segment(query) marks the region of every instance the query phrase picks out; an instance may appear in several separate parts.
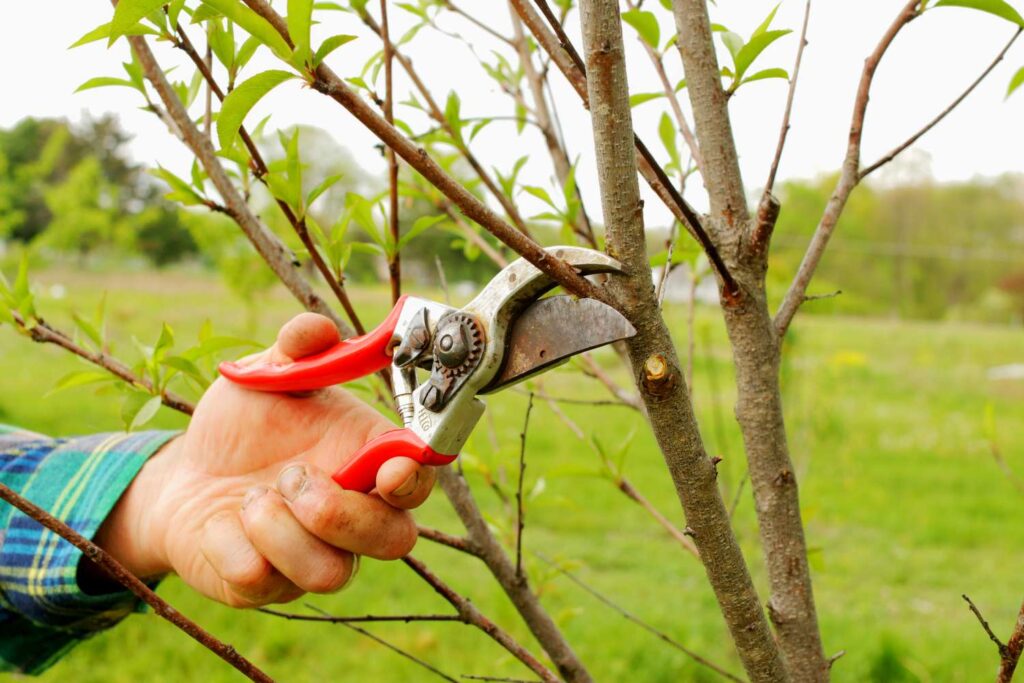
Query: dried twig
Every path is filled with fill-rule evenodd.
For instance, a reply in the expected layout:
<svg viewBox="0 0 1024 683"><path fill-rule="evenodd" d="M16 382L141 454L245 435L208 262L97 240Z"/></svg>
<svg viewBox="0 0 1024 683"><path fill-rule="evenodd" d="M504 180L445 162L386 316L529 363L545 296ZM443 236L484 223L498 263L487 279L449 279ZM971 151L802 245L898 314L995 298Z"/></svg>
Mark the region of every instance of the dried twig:
<svg viewBox="0 0 1024 683"><path fill-rule="evenodd" d="M76 532L63 522L18 494L0 482L0 498L12 505L76 547L93 563L112 579L118 582L151 607L159 615L187 634L251 680L271 683L273 679L240 654L231 646L222 642L172 607L104 550Z"/></svg>

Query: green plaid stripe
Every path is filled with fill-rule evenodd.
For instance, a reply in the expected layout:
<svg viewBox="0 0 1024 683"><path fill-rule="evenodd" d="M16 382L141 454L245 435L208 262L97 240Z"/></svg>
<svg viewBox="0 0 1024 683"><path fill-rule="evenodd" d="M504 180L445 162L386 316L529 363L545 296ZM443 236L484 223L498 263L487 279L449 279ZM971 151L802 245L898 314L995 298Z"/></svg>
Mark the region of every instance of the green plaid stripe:
<svg viewBox="0 0 1024 683"><path fill-rule="evenodd" d="M53 663L77 642L99 630L109 627L140 607L138 601L128 591L102 595L84 594L75 579L82 552L12 507L0 506L0 670L39 673ZM0 425L0 481L43 508L86 537L91 539L147 459L177 433L160 431L100 434L67 439L55 439Z"/></svg>

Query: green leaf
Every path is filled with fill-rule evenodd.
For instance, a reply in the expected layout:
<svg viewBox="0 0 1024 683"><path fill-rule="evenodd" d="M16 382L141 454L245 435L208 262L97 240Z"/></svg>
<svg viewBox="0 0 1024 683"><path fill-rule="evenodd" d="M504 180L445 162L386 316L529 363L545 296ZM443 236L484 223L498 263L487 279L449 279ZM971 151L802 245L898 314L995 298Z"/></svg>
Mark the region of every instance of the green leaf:
<svg viewBox="0 0 1024 683"><path fill-rule="evenodd" d="M1024 67L1021 67L1012 77L1007 90L1006 97L1008 97L1024 83Z"/></svg>
<svg viewBox="0 0 1024 683"><path fill-rule="evenodd" d="M522 190L539 199L549 206L557 211L560 209L555 204L546 190L540 187L532 186L523 186Z"/></svg>
<svg viewBox="0 0 1024 683"><path fill-rule="evenodd" d="M95 77L90 79L76 88L75 93L86 91L92 89L103 87L110 87L115 86L136 89L136 85L130 80L111 77Z"/></svg>
<svg viewBox="0 0 1024 683"><path fill-rule="evenodd" d="M721 33L722 41L730 53L735 64L739 53L744 46L744 42L741 36L731 31L725 31Z"/></svg>
<svg viewBox="0 0 1024 683"><path fill-rule="evenodd" d="M172 191L164 196L169 200L179 202L186 206L204 205L207 201L195 191L187 182L160 166L156 169L151 169L148 173L166 182Z"/></svg>
<svg viewBox="0 0 1024 683"><path fill-rule="evenodd" d="M165 322L162 326L160 335L153 351L154 357L161 358L165 353L169 349L174 346L174 336L173 331Z"/></svg>
<svg viewBox="0 0 1024 683"><path fill-rule="evenodd" d="M295 46L295 55L308 55L310 48L310 35L312 19L313 0L287 0L287 23L289 34Z"/></svg>
<svg viewBox="0 0 1024 683"><path fill-rule="evenodd" d="M280 58L286 61L291 57L292 51L286 42L271 24L237 0L202 0L203 4L208 5L221 12L229 19L269 48Z"/></svg>
<svg viewBox="0 0 1024 683"><path fill-rule="evenodd" d="M334 51L341 46L356 39L355 35L339 34L327 38L320 46L316 52L313 59L313 64L314 68L318 66Z"/></svg>
<svg viewBox="0 0 1024 683"><path fill-rule="evenodd" d="M70 49L101 40L105 38L109 38L111 25L109 22L101 25L85 34L69 47ZM159 32L148 26L141 24L137 24L125 31L125 35L159 35Z"/></svg>
<svg viewBox="0 0 1024 683"><path fill-rule="evenodd" d="M662 142L671 159L671 165L678 169L681 168L681 161L676 142L676 129L667 113L663 113L659 122L658 131Z"/></svg>
<svg viewBox="0 0 1024 683"><path fill-rule="evenodd" d="M127 431L133 431L142 427L154 418L162 404L162 400L160 396L152 396L147 400L136 406L138 399L131 402L127 400L122 408L122 415L127 425ZM141 394L133 394L129 396L138 396Z"/></svg>
<svg viewBox="0 0 1024 683"><path fill-rule="evenodd" d="M218 140L222 149L231 148L245 117L258 101L280 84L295 77L292 73L279 70L273 70L258 74L241 84L226 97L222 105L217 121Z"/></svg>
<svg viewBox="0 0 1024 683"><path fill-rule="evenodd" d="M660 28L656 17L652 12L634 9L626 11L621 14L622 19L636 30L642 40L657 51L660 41Z"/></svg>
<svg viewBox="0 0 1024 683"><path fill-rule="evenodd" d="M1024 26L1024 19L1013 7L1003 0L939 0L933 7L958 7L978 10L989 13L1007 20L1019 26Z"/></svg>
<svg viewBox="0 0 1024 683"><path fill-rule="evenodd" d="M336 174L330 176L325 179L315 188L310 192L306 199L306 206L309 207L325 192L344 177L344 174Z"/></svg>
<svg viewBox="0 0 1024 683"><path fill-rule="evenodd" d="M457 140L461 141L462 137L461 132L462 125L461 116L461 101L457 93L454 90L449 93L446 103L444 114L446 120L454 135Z"/></svg>
<svg viewBox="0 0 1024 683"><path fill-rule="evenodd" d="M91 370L89 371L76 371L68 374L61 378L49 391L44 394L44 399L59 392L75 387L98 383L119 381L117 377L107 372Z"/></svg>
<svg viewBox="0 0 1024 683"><path fill-rule="evenodd" d="M767 47L780 38L790 33L790 30L777 30L773 31L768 31L752 37L750 41L743 46L735 56L736 77L741 79L749 67L754 61Z"/></svg>
<svg viewBox="0 0 1024 683"><path fill-rule="evenodd" d="M80 316L76 313L72 313L72 317L77 327L100 349L103 345L103 340L99 330L91 323Z"/></svg>
<svg viewBox="0 0 1024 683"><path fill-rule="evenodd" d="M170 368L195 380L204 389L210 384L209 380L193 362L181 356L172 356L162 360L162 365Z"/></svg>
<svg viewBox="0 0 1024 683"><path fill-rule="evenodd" d="M787 70L780 68L770 68L768 69L760 70L742 80L742 83L748 83L753 81L776 78L788 80L789 76Z"/></svg>
<svg viewBox="0 0 1024 683"><path fill-rule="evenodd" d="M408 232L399 239L398 245L398 249L401 249L413 239L428 229L448 218L444 215L434 216L427 215L418 218Z"/></svg>
<svg viewBox="0 0 1024 683"><path fill-rule="evenodd" d="M649 93L638 93L630 96L630 106L635 107L647 102L664 96L664 93L660 92L651 92Z"/></svg>
<svg viewBox="0 0 1024 683"><path fill-rule="evenodd" d="M120 37L125 35L150 13L159 9L165 4L166 0L120 0L116 6L113 18L110 24L108 47L114 43Z"/></svg>
<svg viewBox="0 0 1024 683"><path fill-rule="evenodd" d="M776 4L767 17L755 30L750 38L756 37L766 32L775 16L780 4Z"/></svg>

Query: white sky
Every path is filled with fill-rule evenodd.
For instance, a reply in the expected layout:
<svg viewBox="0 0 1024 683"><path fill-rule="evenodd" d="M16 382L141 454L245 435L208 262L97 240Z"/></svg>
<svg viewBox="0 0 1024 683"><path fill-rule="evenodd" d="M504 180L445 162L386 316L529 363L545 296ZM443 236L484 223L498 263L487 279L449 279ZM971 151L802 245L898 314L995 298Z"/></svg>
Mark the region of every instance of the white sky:
<svg viewBox="0 0 1024 683"><path fill-rule="evenodd" d="M152 115L139 111L140 97L128 89L106 88L73 95L77 85L96 75L123 75L119 64L128 54L124 43L108 50L103 42L68 51L66 47L87 31L109 19L112 9L106 1L39 1L8 3L0 30L0 126L8 126L25 116L61 116L76 120L86 113L116 112L133 136L132 153L145 164L158 162L183 172L189 164L187 153ZM898 143L943 108L984 69L1014 31L1007 21L969 10L944 8L930 11L906 28L891 48L875 80L865 133L864 160L869 162ZM806 177L837 169L844 151L852 103L862 63L903 3L890 0L817 0L814 4L789 141L779 176ZM1024 63L1024 49L1017 44L1008 57L962 106L916 145L931 159L931 170L939 181L1024 170L1024 91L1003 101L1009 77ZM463 101L463 116L511 115L510 103L483 74L468 50L428 29L406 50L441 103L450 89L457 89ZM272 123L281 127L300 122L328 129L366 169L377 171L383 167L372 137L340 107L317 93L287 83L258 106L249 123L273 112ZM730 105L748 191L763 183L775 145L787 86L781 79L745 85ZM543 184L552 171L536 135L517 137L511 123L495 122L472 143L478 157L507 170L522 153L532 155L523 175L530 184ZM597 207L587 115L557 72L552 77L571 154L581 156L580 183L593 212ZM366 56L378 48L352 15L327 11L315 36L357 32L362 38L338 50L328 61L343 76L357 75ZM784 0L772 27L794 29L762 55L754 69L778 66L791 70L804 1ZM719 0L711 17L746 37L774 4L764 0ZM631 29L626 27L631 88L634 93L658 90L655 79ZM666 158L656 133L664 100L644 104L634 110L635 128L662 159ZM480 16L508 34L508 11L502 0L460 0L465 9L480 5ZM420 131L429 127L423 118L401 106L396 113ZM158 45L157 56L165 64L181 63L181 56L167 45ZM472 38L483 35L453 17L443 24ZM653 0L647 5L660 13L663 40L673 32L669 18ZM687 197L699 207L705 207L700 187L689 187ZM397 35L408 16L396 7L392 17ZM578 15L572 14L566 26L578 42ZM666 56L677 79L681 75L676 52ZM408 83L398 75L398 91L405 94ZM665 217L653 207L648 221ZM492 43L484 43L479 52L489 56Z"/></svg>

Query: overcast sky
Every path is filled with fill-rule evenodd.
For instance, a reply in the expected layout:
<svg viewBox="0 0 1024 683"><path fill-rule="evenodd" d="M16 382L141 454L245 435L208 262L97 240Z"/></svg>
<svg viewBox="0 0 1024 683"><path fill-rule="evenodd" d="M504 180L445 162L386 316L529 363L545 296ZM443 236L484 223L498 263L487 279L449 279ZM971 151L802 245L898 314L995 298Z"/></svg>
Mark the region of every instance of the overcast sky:
<svg viewBox="0 0 1024 683"><path fill-rule="evenodd" d="M88 30L110 19L111 6L102 0L10 2L0 26L0 126L8 126L25 116L60 116L76 120L85 114L117 113L134 138L130 150L141 161L186 169L189 156L152 115L139 111L139 95L126 89L106 88L73 95L77 85L96 75L122 75L119 63L127 57L124 42L108 50L104 41L70 51L66 48ZM988 65L1014 31L1009 22L970 10L945 8L929 11L900 33L876 77L865 131L864 160L869 162L908 136L945 106ZM806 177L837 169L842 159L854 93L864 59L903 3L890 0L819 0L815 3L793 117L793 129L780 172L781 177ZM917 159L929 158L931 171L939 181L1024 170L1024 89L1004 102L1009 77L1024 63L1024 49L1019 44L959 109L917 144ZM469 50L427 29L407 50L441 102L452 88L462 96L464 117L512 113L508 101L483 74ZM786 92L784 80L768 80L745 86L730 103L747 189L762 185L774 148ZM327 129L371 172L383 167L373 139L334 102L296 84L286 84L258 106L250 123L270 112L277 127L302 122ZM519 138L510 123L494 123L473 143L479 157L506 169L520 154L532 154L526 172L543 182L551 169L538 139L529 133ZM583 189L594 186L587 115L556 72L552 77L570 150L581 158L580 176ZM366 56L378 48L350 14L324 13L316 34L357 33L363 37L341 49L328 61L344 76L357 75ZM776 66L791 69L804 2L800 0L783 0L773 27L794 29L794 33L778 41L757 61L757 69ZM760 0L719 0L711 18L746 37L775 4ZM645 56L626 27L631 91L644 92L659 89ZM635 128L664 159L656 123L664 106L663 99L634 109ZM500 31L508 32L508 10L503 0L461 0L464 8L480 7L479 14ZM164 64L180 63L180 55L166 45L158 45L156 54ZM426 121L401 106L396 113L419 130L427 129ZM454 17L443 24L472 38L483 36ZM705 206L700 186L688 189L688 198L699 206ZM566 25L578 41L578 16L573 14ZM662 40L673 32L667 15L662 15ZM669 53L667 60L678 77L678 54ZM396 9L392 20L401 28L407 15ZM490 44L482 44L480 54L489 55Z"/></svg>

